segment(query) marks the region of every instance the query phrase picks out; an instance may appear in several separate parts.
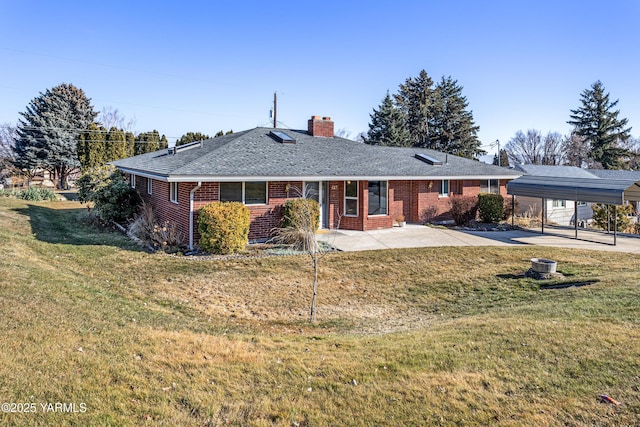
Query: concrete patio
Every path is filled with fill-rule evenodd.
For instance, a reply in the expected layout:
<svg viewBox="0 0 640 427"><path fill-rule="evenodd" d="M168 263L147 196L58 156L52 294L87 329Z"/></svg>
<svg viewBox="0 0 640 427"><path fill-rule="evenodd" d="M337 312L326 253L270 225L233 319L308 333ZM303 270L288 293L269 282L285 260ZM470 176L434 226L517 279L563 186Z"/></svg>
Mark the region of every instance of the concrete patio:
<svg viewBox="0 0 640 427"><path fill-rule="evenodd" d="M545 228L545 234L541 234L539 230L481 231L459 230L431 227L413 224L408 224L404 227L367 231L337 230L318 235L319 240L326 241L342 251L355 251L397 248L434 247L451 246L496 246L533 245L620 252L640 254L640 236L617 235L617 244L613 246L613 235L595 231L580 229L578 233L578 239L574 239L574 230L558 228L549 229Z"/></svg>

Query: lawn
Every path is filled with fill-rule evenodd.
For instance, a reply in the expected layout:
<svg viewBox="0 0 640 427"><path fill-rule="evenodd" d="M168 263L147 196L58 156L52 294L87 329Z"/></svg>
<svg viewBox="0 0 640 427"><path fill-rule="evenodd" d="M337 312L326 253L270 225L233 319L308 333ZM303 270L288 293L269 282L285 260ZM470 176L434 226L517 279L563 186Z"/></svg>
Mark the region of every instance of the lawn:
<svg viewBox="0 0 640 427"><path fill-rule="evenodd" d="M16 403L1 406L0 425L165 425L196 426L237 425L263 426L346 425L610 426L637 425L640 417L640 257L627 254L537 247L431 248L330 254L321 260L317 325L307 323L312 281L310 258L299 256L205 260L140 252L119 234L99 230L86 223L86 209L74 202L31 203L8 198L0 199L0 403ZM520 277L532 257L554 258L565 277L550 284L589 284L545 290L536 280ZM617 406L599 400L606 393L622 403Z"/></svg>

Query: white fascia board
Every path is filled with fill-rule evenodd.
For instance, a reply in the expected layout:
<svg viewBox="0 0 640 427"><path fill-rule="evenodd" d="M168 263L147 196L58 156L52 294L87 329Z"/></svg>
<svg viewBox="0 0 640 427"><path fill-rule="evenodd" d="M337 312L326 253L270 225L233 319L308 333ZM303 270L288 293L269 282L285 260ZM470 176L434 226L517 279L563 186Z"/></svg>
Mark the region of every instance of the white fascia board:
<svg viewBox="0 0 640 427"><path fill-rule="evenodd" d="M138 176L149 178L156 180L163 181L168 181L168 179L167 175L156 174L145 171L142 171L134 169L122 167L116 167L123 172L131 174Z"/></svg>
<svg viewBox="0 0 640 427"><path fill-rule="evenodd" d="M468 176L363 176L355 176L351 175L339 176L221 176L199 175L193 175L191 176L165 176L161 178L152 177L170 182L194 182L198 181L205 182L239 182L243 181L247 182L254 181L332 181L355 180L361 181L365 180L370 181L397 181L402 180L417 181L440 180L475 180L498 179L515 179L521 175L490 175ZM134 171L130 172L142 176L146 175Z"/></svg>

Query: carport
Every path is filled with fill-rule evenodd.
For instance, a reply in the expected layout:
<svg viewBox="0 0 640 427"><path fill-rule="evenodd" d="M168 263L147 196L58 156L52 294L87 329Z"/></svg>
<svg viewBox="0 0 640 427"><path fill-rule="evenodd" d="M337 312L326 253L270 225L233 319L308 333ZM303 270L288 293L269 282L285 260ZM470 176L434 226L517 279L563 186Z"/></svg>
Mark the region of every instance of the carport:
<svg viewBox="0 0 640 427"><path fill-rule="evenodd" d="M640 201L640 181L630 180L625 180L578 178L563 178L543 176L524 175L507 183L507 193L512 195L512 222L515 214L515 196L524 196L542 198L542 233L544 233L544 225L546 214L546 199L574 200L574 220L575 238L578 239L578 219L577 205L578 201L598 203L614 206L614 245L616 245L617 233L617 205L622 205L627 201Z"/></svg>

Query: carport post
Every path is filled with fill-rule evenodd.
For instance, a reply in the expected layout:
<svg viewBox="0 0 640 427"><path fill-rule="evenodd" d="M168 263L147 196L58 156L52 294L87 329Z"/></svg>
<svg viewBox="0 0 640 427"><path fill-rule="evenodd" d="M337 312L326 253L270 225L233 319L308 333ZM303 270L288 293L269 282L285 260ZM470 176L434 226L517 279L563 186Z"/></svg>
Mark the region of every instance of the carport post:
<svg viewBox="0 0 640 427"><path fill-rule="evenodd" d="M546 200L543 196L542 201L542 207L541 214L542 218L541 219L541 234L544 234L544 223L546 214L546 210L545 206L546 204Z"/></svg>
<svg viewBox="0 0 640 427"><path fill-rule="evenodd" d="M614 246L616 246L617 240L617 205L614 205Z"/></svg>
<svg viewBox="0 0 640 427"><path fill-rule="evenodd" d="M514 227L514 223L515 209L515 194L512 194L512 228Z"/></svg>
<svg viewBox="0 0 640 427"><path fill-rule="evenodd" d="M579 238L578 237L578 203L577 198L574 202L574 221L575 235L575 239Z"/></svg>

